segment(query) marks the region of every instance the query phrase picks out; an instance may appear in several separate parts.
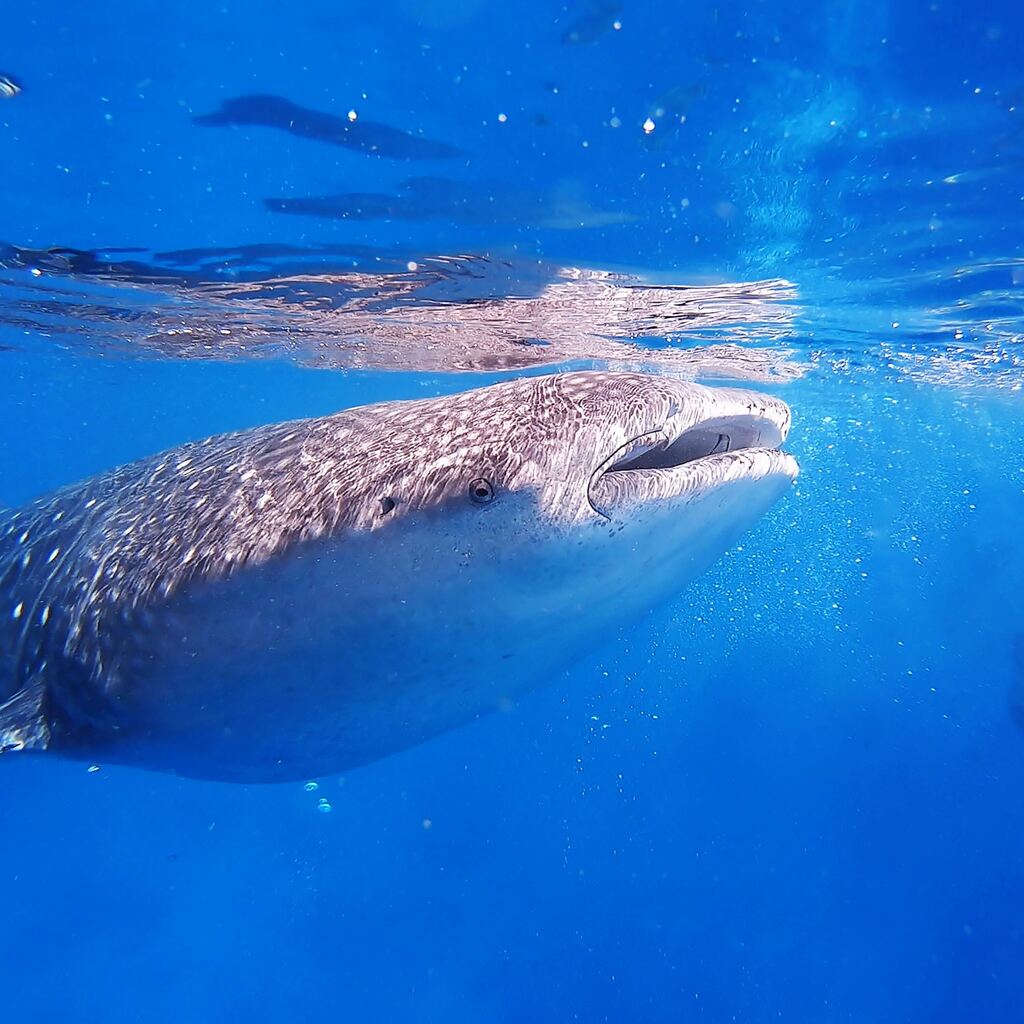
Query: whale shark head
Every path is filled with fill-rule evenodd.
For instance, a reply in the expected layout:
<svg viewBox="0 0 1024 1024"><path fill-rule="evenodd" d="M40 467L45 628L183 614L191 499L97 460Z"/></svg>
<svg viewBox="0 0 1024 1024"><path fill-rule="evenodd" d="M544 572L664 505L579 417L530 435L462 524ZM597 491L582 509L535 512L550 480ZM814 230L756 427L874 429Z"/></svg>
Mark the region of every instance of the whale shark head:
<svg viewBox="0 0 1024 1024"><path fill-rule="evenodd" d="M493 548L513 549L517 558L529 558L531 543L548 535L555 544L636 540L642 531L657 533L649 541L652 551L680 551L700 533L700 555L717 556L714 539L738 535L768 507L798 474L796 460L780 450L790 427L790 411L783 401L754 391L708 387L667 377L627 373L580 372L517 380L438 399L373 406L339 416L366 418L347 430L346 447L353 460L344 481L348 526L371 531L395 526L403 520L451 522ZM585 575L586 565L580 558L577 570Z"/></svg>
<svg viewBox="0 0 1024 1024"><path fill-rule="evenodd" d="M15 512L0 539L0 598L19 613L6 619L8 649L26 653L14 674L36 704L48 708L42 745L210 778L257 780L309 777L344 769L420 741L508 703L623 625L670 599L723 552L778 499L798 473L795 460L780 450L791 421L786 403L763 394L641 374L583 372L521 379L441 398L365 406L318 419L276 424L190 444L63 490ZM46 657L44 680L27 689L32 651Z"/></svg>
<svg viewBox="0 0 1024 1024"><path fill-rule="evenodd" d="M551 525L626 524L688 507L690 517L709 501L723 514L732 495L776 497L797 474L796 460L779 450L788 433L791 412L783 401L754 391L708 387L667 377L627 373L582 372L521 379L427 401L386 403L338 414L350 463L335 482L346 494L345 524L360 529L378 529L405 517L432 511L451 513L461 505L492 515L510 501Z"/></svg>

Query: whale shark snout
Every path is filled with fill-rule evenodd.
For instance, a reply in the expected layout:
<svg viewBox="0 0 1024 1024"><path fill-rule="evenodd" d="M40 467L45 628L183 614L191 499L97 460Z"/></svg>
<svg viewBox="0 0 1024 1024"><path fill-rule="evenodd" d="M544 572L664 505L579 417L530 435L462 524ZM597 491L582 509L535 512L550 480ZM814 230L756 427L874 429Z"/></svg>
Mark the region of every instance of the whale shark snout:
<svg viewBox="0 0 1024 1024"><path fill-rule="evenodd" d="M684 499L690 502L735 482L771 481L786 484L796 477L799 468L792 456L778 450L788 435L791 418L788 406L781 400L755 392L735 389L712 389L680 383L676 387L680 407L653 429L637 436L616 452L596 471L590 482L590 502L597 512L636 515L644 504Z"/></svg>
<svg viewBox="0 0 1024 1024"><path fill-rule="evenodd" d="M511 702L619 627L672 597L727 548L778 499L798 472L794 459L780 450L791 421L785 402L755 392L710 388L661 376L621 373L574 373L515 380L443 398L360 407L317 419L275 424L192 443L55 492L0 519L0 750L30 749L215 779L273 782L334 773L412 745Z"/></svg>

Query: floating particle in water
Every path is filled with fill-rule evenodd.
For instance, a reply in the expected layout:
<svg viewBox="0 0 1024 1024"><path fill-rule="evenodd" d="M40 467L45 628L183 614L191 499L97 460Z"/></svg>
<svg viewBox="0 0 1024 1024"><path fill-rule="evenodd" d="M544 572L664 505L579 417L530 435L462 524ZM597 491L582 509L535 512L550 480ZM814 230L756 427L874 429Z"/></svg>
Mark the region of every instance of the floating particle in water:
<svg viewBox="0 0 1024 1024"><path fill-rule="evenodd" d="M610 119L609 123L612 128L617 128L621 126L621 120L618 116L614 116Z"/></svg>
<svg viewBox="0 0 1024 1024"><path fill-rule="evenodd" d="M319 789L319 785L316 781L312 781L312 780L305 783L304 788L306 792L313 792Z"/></svg>
<svg viewBox="0 0 1024 1024"><path fill-rule="evenodd" d="M22 90L20 83L12 76L0 72L0 98L13 98L19 94Z"/></svg>
<svg viewBox="0 0 1024 1024"><path fill-rule="evenodd" d="M432 828L433 823L430 818L424 818L422 822L422 826L424 830L428 830Z"/></svg>
<svg viewBox="0 0 1024 1024"><path fill-rule="evenodd" d="M350 109L347 115L348 120L351 122L355 122L358 118L358 112L354 109Z"/></svg>
<svg viewBox="0 0 1024 1024"><path fill-rule="evenodd" d="M648 117L644 122L642 126L643 130L646 134L650 134L654 131L656 126L654 121L652 118Z"/></svg>
<svg viewBox="0 0 1024 1024"><path fill-rule="evenodd" d="M96 773L101 770L101 766L97 764L91 764L86 771L89 773Z"/></svg>
<svg viewBox="0 0 1024 1024"><path fill-rule="evenodd" d="M328 813L332 811L332 806L326 798L321 797L317 805L316 810L321 813Z"/></svg>
<svg viewBox="0 0 1024 1024"><path fill-rule="evenodd" d="M506 123L508 119L506 113L499 113L497 118L500 123Z"/></svg>

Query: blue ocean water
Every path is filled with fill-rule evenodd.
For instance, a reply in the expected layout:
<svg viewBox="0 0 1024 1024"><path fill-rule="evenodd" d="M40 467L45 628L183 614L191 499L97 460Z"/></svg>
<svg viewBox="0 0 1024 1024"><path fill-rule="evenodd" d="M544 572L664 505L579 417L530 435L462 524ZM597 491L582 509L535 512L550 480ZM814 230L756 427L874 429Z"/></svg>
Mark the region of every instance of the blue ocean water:
<svg viewBox="0 0 1024 1024"><path fill-rule="evenodd" d="M97 4L4 11L0 70L16 87L0 103L0 502L7 505L193 437L390 398L431 396L550 367L642 363L771 390L791 404L801 475L792 492L706 576L638 626L628 625L516 708L308 789L199 782L121 768L10 756L1 763L0 978L6 1011L25 1020L682 1021L1018 1021L1024 1018L1024 645L1019 608L1024 468L1022 433L1024 18L1016 6L951 3L690 6L600 1L496 8L476 0L283 7L265 2Z"/></svg>

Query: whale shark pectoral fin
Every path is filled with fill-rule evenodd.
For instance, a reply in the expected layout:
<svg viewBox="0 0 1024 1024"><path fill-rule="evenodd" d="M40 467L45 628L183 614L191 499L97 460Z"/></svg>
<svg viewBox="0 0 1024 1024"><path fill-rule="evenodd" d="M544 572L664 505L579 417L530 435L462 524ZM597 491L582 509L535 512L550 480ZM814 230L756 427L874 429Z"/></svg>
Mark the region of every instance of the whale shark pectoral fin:
<svg viewBox="0 0 1024 1024"><path fill-rule="evenodd" d="M46 750L50 740L50 729L43 712L44 683L41 677L36 676L26 686L0 706L0 754L21 750Z"/></svg>

